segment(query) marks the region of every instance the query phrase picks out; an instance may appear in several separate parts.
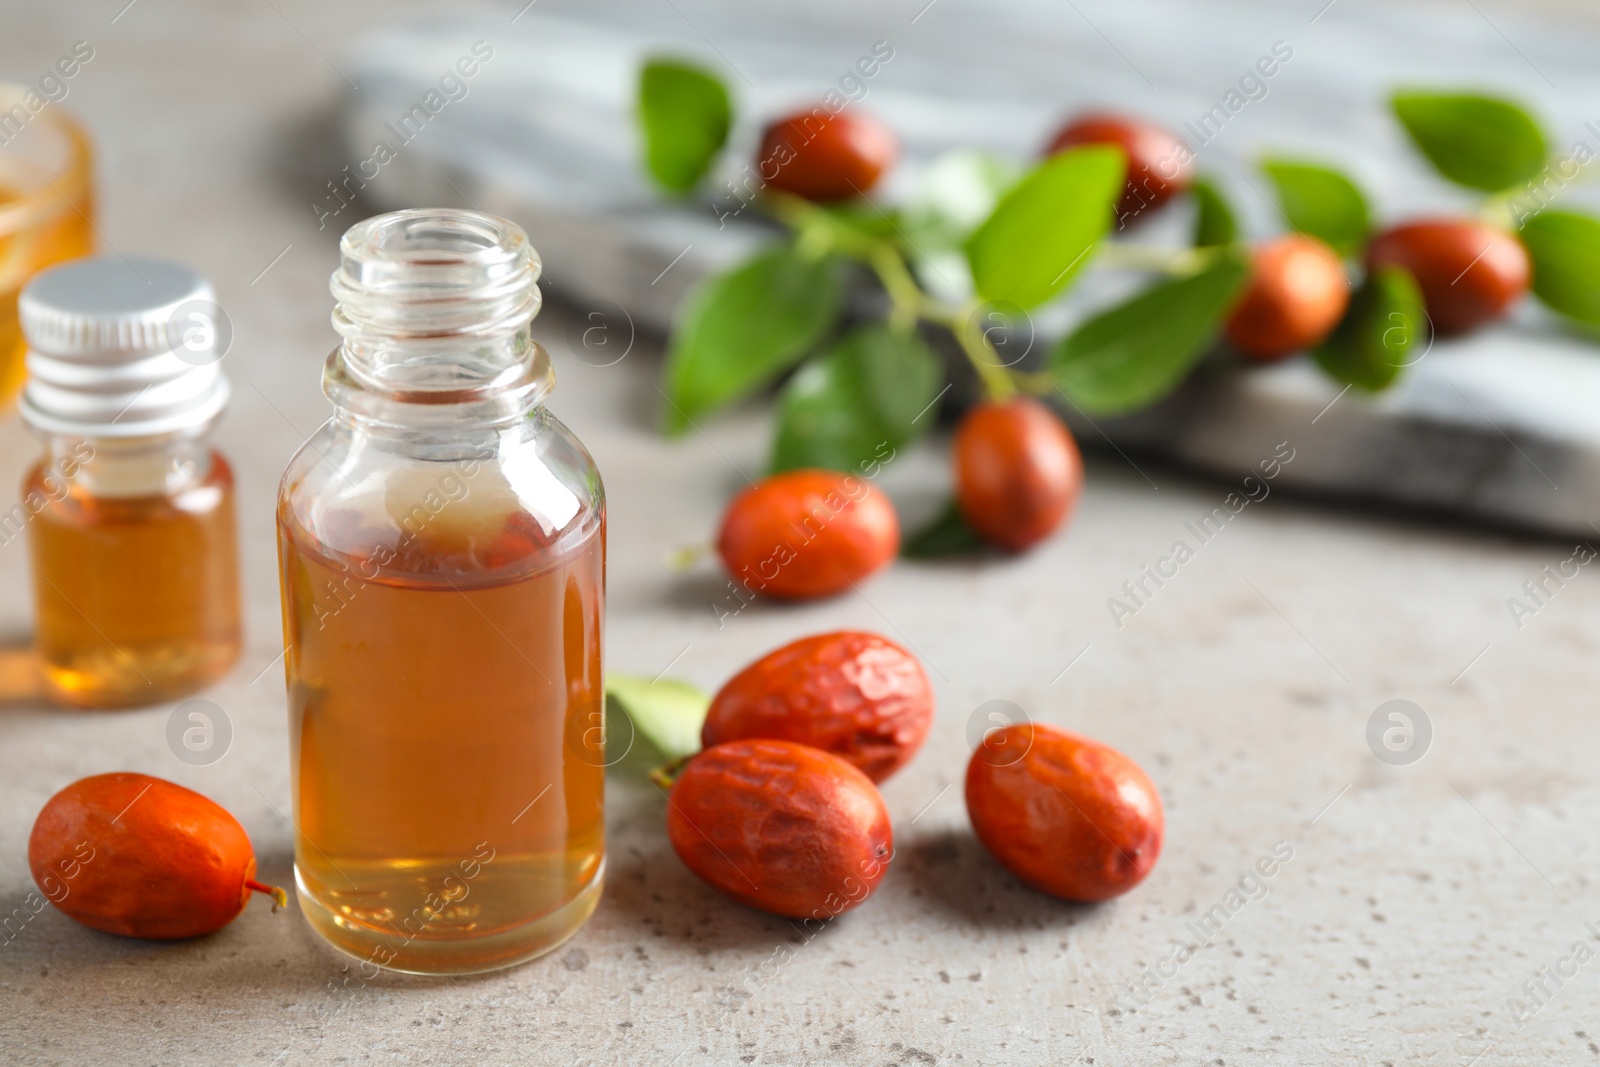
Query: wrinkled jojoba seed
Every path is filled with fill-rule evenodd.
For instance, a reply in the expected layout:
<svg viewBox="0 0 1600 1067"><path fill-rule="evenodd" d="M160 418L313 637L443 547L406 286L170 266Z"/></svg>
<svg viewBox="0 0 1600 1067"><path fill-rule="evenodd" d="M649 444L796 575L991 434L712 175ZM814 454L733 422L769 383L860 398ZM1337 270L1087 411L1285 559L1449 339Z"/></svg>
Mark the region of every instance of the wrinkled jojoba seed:
<svg viewBox="0 0 1600 1067"><path fill-rule="evenodd" d="M1123 754L1099 742L1046 725L1022 723L990 732L973 753L966 776L966 803L974 831L981 842L1009 872L1034 889L1065 899L1084 902L1102 901L1129 891L1147 877L1159 858L1164 832L1163 806L1154 785L1139 766Z"/></svg>
<svg viewBox="0 0 1600 1067"><path fill-rule="evenodd" d="M666 825L672 846L687 867L706 882L742 904L789 918L827 920L864 902L879 884L893 855L892 832L885 804L872 782L850 763L823 751L789 741L751 740L722 744L697 754L679 774L669 796Z"/></svg>
<svg viewBox="0 0 1600 1067"><path fill-rule="evenodd" d="M847 760L879 783L910 760L923 743L933 719L933 692L926 674L914 654L876 633L842 631L803 638L765 655L732 677L714 697L702 730L702 744L709 748L728 741L756 738L788 740L816 747Z"/></svg>

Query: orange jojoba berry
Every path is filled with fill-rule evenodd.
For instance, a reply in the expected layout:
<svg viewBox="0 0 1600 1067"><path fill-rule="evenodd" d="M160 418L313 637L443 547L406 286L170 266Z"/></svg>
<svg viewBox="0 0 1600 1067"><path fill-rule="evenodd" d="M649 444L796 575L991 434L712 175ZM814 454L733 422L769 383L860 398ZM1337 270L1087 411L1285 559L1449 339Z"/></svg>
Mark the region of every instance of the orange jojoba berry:
<svg viewBox="0 0 1600 1067"><path fill-rule="evenodd" d="M1188 188L1194 177L1194 156L1187 144L1169 130L1138 118L1106 112L1096 112L1079 116L1060 129L1050 144L1046 154L1052 155L1073 147L1090 144L1110 144L1121 148L1127 158L1127 181L1116 208L1117 219L1123 225L1145 214L1158 210L1176 194Z"/></svg>
<svg viewBox="0 0 1600 1067"><path fill-rule="evenodd" d="M863 112L831 112L820 106L808 112L797 112L772 123L765 131L756 161L759 178L772 188L815 201L841 200L866 194L893 165L898 155L898 144L886 125Z"/></svg>
<svg viewBox="0 0 1600 1067"><path fill-rule="evenodd" d="M900 540L899 520L886 494L858 476L828 470L804 469L773 475L740 493L728 506L717 540L717 549L731 577L753 591L781 598L801 599L835 595L890 563L898 551Z"/></svg>
<svg viewBox="0 0 1600 1067"><path fill-rule="evenodd" d="M1529 288L1532 273L1530 257L1521 242L1507 232L1471 219L1436 218L1420 220L1395 227L1372 239L1365 259L1370 270L1386 265L1404 268L1415 278L1423 295L1425 308L1436 332L1445 335L1464 333L1504 315Z"/></svg>
<svg viewBox="0 0 1600 1067"><path fill-rule="evenodd" d="M1244 357L1257 362L1273 362L1321 342L1337 325L1349 302L1350 287L1337 255L1320 239L1301 234L1290 234L1265 243L1254 252L1250 282L1230 313L1224 332Z"/></svg>
<svg viewBox="0 0 1600 1067"><path fill-rule="evenodd" d="M269 894L280 907L286 900L284 891L255 882L256 860L247 834L230 813L206 797L171 782L137 773L111 773L81 779L52 796L36 819L29 842L29 866L41 892L69 917L92 928L129 937L166 940L188 938L214 932L235 919L255 891Z"/></svg>
<svg viewBox="0 0 1600 1067"><path fill-rule="evenodd" d="M1074 439L1061 420L1042 403L1027 397L1003 401L978 403L963 419L956 432L953 449L957 503L965 520L988 542L1007 551L1022 551L1047 537L1068 518L1082 489L1083 465Z"/></svg>

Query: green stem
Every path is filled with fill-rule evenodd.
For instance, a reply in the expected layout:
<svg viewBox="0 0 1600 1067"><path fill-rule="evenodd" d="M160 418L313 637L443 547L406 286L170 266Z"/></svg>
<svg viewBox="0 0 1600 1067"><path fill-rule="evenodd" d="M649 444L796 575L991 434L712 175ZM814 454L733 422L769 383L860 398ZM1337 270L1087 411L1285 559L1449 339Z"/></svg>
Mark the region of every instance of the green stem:
<svg viewBox="0 0 1600 1067"><path fill-rule="evenodd" d="M791 194L768 191L763 194L764 207L777 219L805 238L812 238L827 245L830 250L837 250L858 259L868 259L876 246L882 243L862 235L839 222L832 214L812 202Z"/></svg>
<svg viewBox="0 0 1600 1067"><path fill-rule="evenodd" d="M779 221L797 231L804 229L809 221L820 213L810 202L790 194L767 190L761 195L761 201L766 210Z"/></svg>
<svg viewBox="0 0 1600 1067"><path fill-rule="evenodd" d="M969 361L983 383L989 398L994 401L1004 401L1014 396L1017 392L1012 373L1003 365L986 332L978 326L976 316L984 303L974 298L957 311L952 319L945 323L956 337Z"/></svg>
<svg viewBox="0 0 1600 1067"><path fill-rule="evenodd" d="M1113 269L1149 271L1179 276L1191 274L1205 266L1217 254L1214 248L1175 248L1104 241L1099 247L1096 257L1099 265Z"/></svg>
<svg viewBox="0 0 1600 1067"><path fill-rule="evenodd" d="M1479 203L1476 213L1478 220L1497 229L1514 230L1515 226L1510 204L1515 193L1510 190L1502 192L1488 195Z"/></svg>
<svg viewBox="0 0 1600 1067"><path fill-rule="evenodd" d="M925 298L898 249L888 242L867 237L841 224L825 210L805 199L785 193L768 191L764 196L765 205L774 217L795 231L797 243L803 254L813 259L831 252L837 252L867 264L877 275L892 303L890 325L901 332L914 328Z"/></svg>
<svg viewBox="0 0 1600 1067"><path fill-rule="evenodd" d="M900 332L908 332L914 328L928 301L912 275L901 254L886 242L880 242L870 252L868 262L878 277L891 301L890 326Z"/></svg>
<svg viewBox="0 0 1600 1067"><path fill-rule="evenodd" d="M774 217L797 232L800 245L806 254L819 255L832 250L866 263L878 277L891 301L890 326L899 331L911 331L920 319L945 326L954 335L992 400L1001 401L1016 395L1017 387L985 332L978 325L977 314L983 304L975 299L957 309L926 294L916 282L900 249L888 241L864 235L838 223L828 212L801 198L779 192L765 193L765 204Z"/></svg>
<svg viewBox="0 0 1600 1067"><path fill-rule="evenodd" d="M1053 376L1047 372L1011 371L1011 378L1021 391L1033 395L1048 395L1054 392L1056 388Z"/></svg>

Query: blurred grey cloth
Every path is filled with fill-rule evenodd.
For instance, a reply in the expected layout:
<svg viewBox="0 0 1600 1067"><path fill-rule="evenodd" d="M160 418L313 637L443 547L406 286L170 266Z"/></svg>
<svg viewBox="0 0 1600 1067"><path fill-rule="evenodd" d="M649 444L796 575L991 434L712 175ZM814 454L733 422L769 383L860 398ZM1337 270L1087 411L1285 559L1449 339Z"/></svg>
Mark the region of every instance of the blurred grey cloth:
<svg viewBox="0 0 1600 1067"><path fill-rule="evenodd" d="M544 0L517 13L451 15L377 33L355 54L344 119L345 189L372 197L347 211L337 188L311 209L328 226L345 226L380 205L469 204L523 223L545 259L547 283L589 315L633 329L664 329L690 286L770 239L771 231L731 193L766 120L835 91L887 121L901 138L905 156L873 201L895 202L943 152L970 147L1030 161L1066 116L1094 105L1123 109L1170 125L1195 148L1200 168L1224 184L1254 236L1284 229L1255 163L1268 152L1336 162L1365 186L1380 220L1466 209L1471 199L1435 176L1411 149L1385 103L1393 86L1478 87L1523 99L1540 114L1562 154L1579 138L1600 150L1582 102L1600 99L1600 73L1591 62L1600 34L1497 12L1372 4L1154 3L1085 7L1034 0L948 0L889 6L838 2L754 6L702 0ZM1303 357L1263 371L1208 368L1170 401L1134 417L1095 421L1064 407L1085 445L1109 444L1133 456L1152 454L1228 476L1244 474L1285 441L1297 451L1275 485L1460 514L1569 538L1596 535L1600 498L1600 352L1529 301L1511 320L1473 337L1434 344L1393 390L1377 398L1342 392ZM642 59L662 53L695 59L720 72L735 94L737 118L728 149L704 196L669 204L644 181L631 108ZM1038 345L1051 343L1087 312L1133 287L1137 277L1096 270L1060 305L1037 314ZM1128 239L1165 245L1186 240L1190 209L1182 205L1139 227ZM858 61L875 50L892 56L867 78Z"/></svg>

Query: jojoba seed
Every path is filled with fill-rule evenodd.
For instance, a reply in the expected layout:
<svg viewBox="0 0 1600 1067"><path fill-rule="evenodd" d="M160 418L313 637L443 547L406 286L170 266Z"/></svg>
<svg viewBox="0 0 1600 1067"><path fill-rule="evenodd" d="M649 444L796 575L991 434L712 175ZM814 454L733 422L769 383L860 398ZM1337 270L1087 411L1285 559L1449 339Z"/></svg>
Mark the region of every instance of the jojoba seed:
<svg viewBox="0 0 1600 1067"><path fill-rule="evenodd" d="M1319 343L1334 329L1349 303L1349 286L1336 253L1319 239L1301 234L1290 234L1265 243L1255 251L1249 284L1227 319L1226 335L1244 356L1258 362L1272 362Z"/></svg>
<svg viewBox="0 0 1600 1067"><path fill-rule="evenodd" d="M41 892L69 917L92 928L124 936L163 940L189 938L213 932L228 924L241 912L253 891L269 892L282 904L282 892L254 883L256 862L248 836L231 814L208 798L171 782L137 773L109 773L85 778L61 790L48 801L36 819L29 842L29 865Z"/></svg>
<svg viewBox="0 0 1600 1067"><path fill-rule="evenodd" d="M808 112L798 112L774 122L765 130L757 160L758 175L768 186L814 201L840 200L868 193L899 155L897 141L884 123L859 111L832 113L820 106Z"/></svg>
<svg viewBox="0 0 1600 1067"><path fill-rule="evenodd" d="M1061 129L1050 144L1047 155L1052 155L1072 147L1088 144L1111 144L1120 147L1128 158L1127 181L1116 208L1119 223L1123 225L1146 212L1153 212L1191 184L1194 174L1193 153L1179 137L1160 126L1129 116L1101 112L1082 115Z"/></svg>
<svg viewBox="0 0 1600 1067"><path fill-rule="evenodd" d="M1083 476L1081 456L1069 430L1043 403L1030 398L1014 398L1006 401L979 403L963 419L955 435L953 448L957 502L965 520L988 542L1008 551L1022 551L1049 535L1068 517L1081 491Z"/></svg>
<svg viewBox="0 0 1600 1067"><path fill-rule="evenodd" d="M933 688L915 655L877 633L842 631L802 638L762 657L731 678L714 697L702 729L702 744L708 748L730 741L755 738L787 740L811 746L845 759L878 783L909 761L924 742L933 718Z"/></svg>
<svg viewBox="0 0 1600 1067"><path fill-rule="evenodd" d="M888 564L898 552L900 537L898 518L887 496L866 480L834 471L807 469L774 475L741 492L728 506L717 541L717 549L731 577L752 591L783 598L810 598L837 594Z"/></svg>
<svg viewBox="0 0 1600 1067"><path fill-rule="evenodd" d="M893 854L891 823L881 795L863 772L836 756L792 741L746 740L720 744L695 756L680 773L668 798L667 825L670 842L687 867L710 885L743 904L785 917L828 919L863 903L881 881Z"/></svg>
<svg viewBox="0 0 1600 1067"><path fill-rule="evenodd" d="M1422 292L1426 311L1436 332L1445 335L1463 333L1502 316L1530 287L1531 263L1526 249L1513 235L1471 219L1437 218L1420 220L1392 228L1376 237L1368 247L1366 261L1369 269L1385 266L1399 266L1412 274Z"/></svg>
<svg viewBox="0 0 1600 1067"><path fill-rule="evenodd" d="M969 816L978 839L1010 873L1034 889L1068 900L1094 902L1123 894L1141 882L1155 866L1163 843L1164 815L1159 793L1140 767L1125 755L1101 743L1047 725L1022 723L989 733L975 751L968 765L965 789Z"/></svg>

